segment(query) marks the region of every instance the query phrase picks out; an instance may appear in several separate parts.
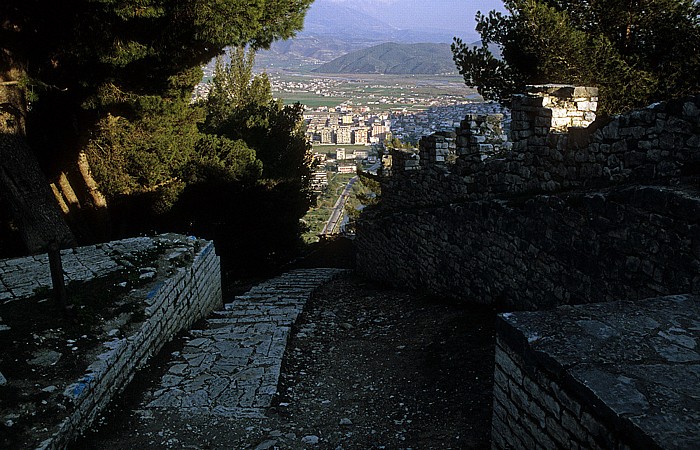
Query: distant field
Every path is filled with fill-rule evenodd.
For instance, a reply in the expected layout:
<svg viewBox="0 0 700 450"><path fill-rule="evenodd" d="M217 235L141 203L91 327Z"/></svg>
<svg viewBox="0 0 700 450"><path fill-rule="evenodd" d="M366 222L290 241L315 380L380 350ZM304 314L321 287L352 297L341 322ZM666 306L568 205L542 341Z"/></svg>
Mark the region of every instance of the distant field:
<svg viewBox="0 0 700 450"><path fill-rule="evenodd" d="M413 98L422 99L421 103L434 99L442 99L457 102L479 97L476 91L466 86L461 76L419 76L364 74L342 75L331 75L288 73L276 73L272 77L282 84L289 83L304 83L311 92L290 92L274 91L274 95L282 99L287 104L298 102L313 108L324 106L331 108L339 105L348 100L352 100L353 105L367 106L374 111L385 111L389 109L408 109L415 110L426 109L427 105L396 100ZM312 92L319 89L325 91L328 96L321 96ZM389 99L391 103L378 103L381 98Z"/></svg>
<svg viewBox="0 0 700 450"><path fill-rule="evenodd" d="M349 99L351 97L326 97L314 94L308 93L272 93L276 97L282 97L284 104L300 103L313 108L324 106L329 107L334 107L339 105Z"/></svg>
<svg viewBox="0 0 700 450"><path fill-rule="evenodd" d="M356 145L332 144L326 144L322 145L313 145L313 151L324 154L332 154L336 153L336 148L342 148L346 149L346 152L353 152L357 150L369 150L372 146Z"/></svg>

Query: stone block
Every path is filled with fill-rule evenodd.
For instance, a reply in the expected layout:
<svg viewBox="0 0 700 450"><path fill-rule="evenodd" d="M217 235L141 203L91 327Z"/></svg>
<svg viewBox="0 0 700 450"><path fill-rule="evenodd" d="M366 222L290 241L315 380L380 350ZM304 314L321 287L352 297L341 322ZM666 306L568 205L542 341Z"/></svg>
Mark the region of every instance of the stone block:
<svg viewBox="0 0 700 450"><path fill-rule="evenodd" d="M571 398L569 394L562 390L558 384L552 381L549 386L550 388L550 392L552 392L554 397L557 401L563 408L562 414L567 410L575 417L579 417L581 413L581 407L580 403Z"/></svg>
<svg viewBox="0 0 700 450"><path fill-rule="evenodd" d="M568 114L568 110L565 108L551 108L552 114L552 118L555 119L562 118L566 118Z"/></svg>
<svg viewBox="0 0 700 450"><path fill-rule="evenodd" d="M550 417L546 417L546 427L547 433L557 445L561 448L566 448L571 440L572 434L567 431L561 426L560 421Z"/></svg>
<svg viewBox="0 0 700 450"><path fill-rule="evenodd" d="M562 427L572 434L577 441L582 442L586 442L587 438L587 434L583 427L580 425L579 420L572 415L572 414L565 410L562 413L561 421Z"/></svg>

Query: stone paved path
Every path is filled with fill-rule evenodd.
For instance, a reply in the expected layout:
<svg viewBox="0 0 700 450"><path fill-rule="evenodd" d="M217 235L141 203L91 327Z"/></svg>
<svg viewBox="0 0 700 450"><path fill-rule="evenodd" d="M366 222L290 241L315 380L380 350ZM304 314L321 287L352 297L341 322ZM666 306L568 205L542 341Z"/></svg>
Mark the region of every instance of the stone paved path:
<svg viewBox="0 0 700 450"><path fill-rule="evenodd" d="M145 396L149 400L141 414L147 415L157 410L172 410L185 415L210 415L228 417L262 417L276 392L282 360L291 328L313 291L321 285L345 272L341 269L300 269L285 274L256 286L244 295L238 296L222 310L217 312L206 321L206 327L190 331L191 338L180 352L174 353L167 372L162 378L159 387Z"/></svg>

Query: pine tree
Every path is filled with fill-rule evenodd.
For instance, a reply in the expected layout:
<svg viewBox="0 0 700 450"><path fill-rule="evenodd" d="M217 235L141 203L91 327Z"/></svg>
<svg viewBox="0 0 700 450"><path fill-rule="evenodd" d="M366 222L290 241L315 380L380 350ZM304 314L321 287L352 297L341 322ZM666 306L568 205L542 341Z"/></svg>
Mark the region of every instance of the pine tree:
<svg viewBox="0 0 700 450"><path fill-rule="evenodd" d="M303 18L312 0L191 0L173 1L151 0L73 0L66 2L48 2L41 0L4 0L0 5L0 148L0 185L5 204L16 205L12 208L19 226L29 229L29 223L45 221L45 231L60 229L39 217L29 217L25 211L33 209L60 217L51 204L51 195L40 171L19 170L5 161L20 160L18 167L35 167L32 153L39 155L45 170L55 168L74 158L81 147L93 133L109 124L109 117L140 121L134 130L145 131L147 118L137 106L151 96L163 97L162 101L177 110L179 102L189 96L192 88L201 78L200 66L231 45L250 45L257 48L267 46L275 40L290 37L303 26ZM151 162L164 160L162 150L170 145L153 136L149 158L131 162L145 169ZM22 194L10 189L13 184L42 187L39 195ZM147 185L158 184L160 175L153 173L144 178ZM33 239L26 242L31 251L38 251L44 244L30 244L47 239ZM75 242L68 236L57 236L69 244ZM183 156L175 152L172 157L177 161ZM28 204L22 197L33 198Z"/></svg>
<svg viewBox="0 0 700 450"><path fill-rule="evenodd" d="M477 28L482 38L482 47L470 47L458 38L452 45L454 59L467 84L476 87L484 97L507 103L512 94L521 90L526 84L563 83L599 86L600 90L600 112L615 113L656 101L700 91L700 4L693 0L602 0L585 2L566 0L505 0L507 15L493 11L486 15L478 13ZM502 54L502 59L497 58L489 51L488 44L497 44Z"/></svg>
<svg viewBox="0 0 700 450"><path fill-rule="evenodd" d="M310 147L304 132L303 109L301 105L285 105L272 97L272 90L267 74L253 74L255 52L238 47L229 50L229 62L217 61L210 93L203 105L208 113L203 128L207 136L200 144L198 151L207 164L207 173L183 194L182 204L176 206L176 214L195 211L196 218L191 221L197 228L196 233L215 238L223 254L236 255L235 259L226 261L233 266L245 260L245 269L282 261L296 252L303 231L300 221L314 199L310 187L311 158ZM223 149L233 146L239 149L232 160L227 160ZM236 182L222 183L221 175ZM231 175L234 167L238 168L238 176ZM202 174L203 165L198 164L198 173Z"/></svg>

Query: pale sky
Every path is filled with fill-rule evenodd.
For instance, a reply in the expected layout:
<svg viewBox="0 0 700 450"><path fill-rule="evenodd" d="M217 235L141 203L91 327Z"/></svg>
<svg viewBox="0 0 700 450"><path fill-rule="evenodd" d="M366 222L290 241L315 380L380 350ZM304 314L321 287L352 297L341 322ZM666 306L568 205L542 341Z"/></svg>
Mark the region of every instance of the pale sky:
<svg viewBox="0 0 700 450"><path fill-rule="evenodd" d="M328 2L342 3L348 6L357 6L385 22L396 27L404 29L429 28L438 30L464 33L473 32L475 25L475 16L477 11L487 12L494 9L504 11L502 0L324 0Z"/></svg>

